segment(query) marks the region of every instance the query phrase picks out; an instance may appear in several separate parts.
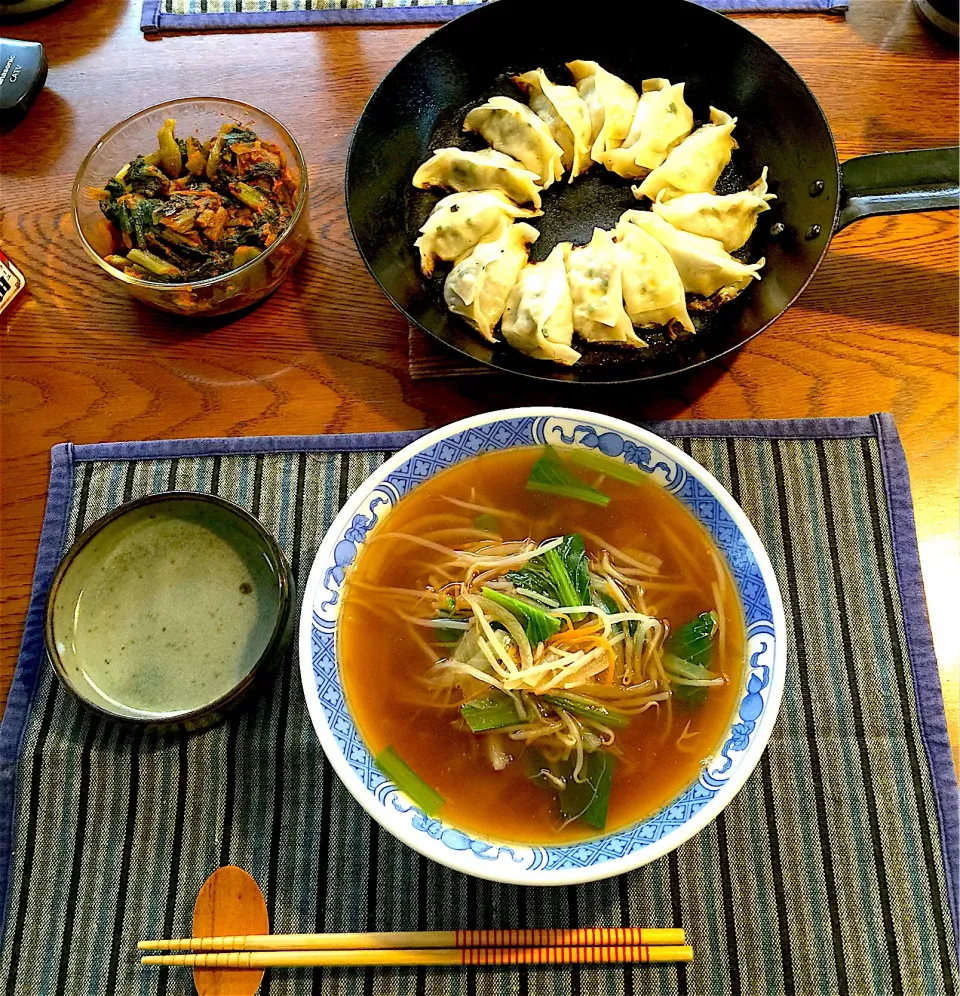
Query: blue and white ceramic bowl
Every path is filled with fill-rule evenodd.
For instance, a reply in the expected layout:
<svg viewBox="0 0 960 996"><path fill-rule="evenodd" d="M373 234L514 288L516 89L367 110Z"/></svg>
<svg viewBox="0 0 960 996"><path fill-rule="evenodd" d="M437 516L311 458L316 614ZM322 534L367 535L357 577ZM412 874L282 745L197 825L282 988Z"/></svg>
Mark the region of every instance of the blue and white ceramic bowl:
<svg viewBox="0 0 960 996"><path fill-rule="evenodd" d="M344 505L320 546L304 595L300 632L301 677L310 717L332 766L354 797L382 826L415 850L456 870L489 880L526 885L568 885L611 877L661 857L699 831L723 810L755 767L767 743L781 701L786 671L786 633L781 597L769 559L747 517L715 478L682 451L646 430L607 416L566 408L520 408L473 416L422 436L376 470ZM597 450L640 469L682 501L711 534L732 569L746 615L749 655L738 706L721 748L693 784L660 811L638 824L590 841L544 847L510 844L474 837L436 818L427 817L374 766L372 757L350 713L338 671L336 630L345 572L361 551L366 536L404 495L445 468L483 452L542 443Z"/></svg>

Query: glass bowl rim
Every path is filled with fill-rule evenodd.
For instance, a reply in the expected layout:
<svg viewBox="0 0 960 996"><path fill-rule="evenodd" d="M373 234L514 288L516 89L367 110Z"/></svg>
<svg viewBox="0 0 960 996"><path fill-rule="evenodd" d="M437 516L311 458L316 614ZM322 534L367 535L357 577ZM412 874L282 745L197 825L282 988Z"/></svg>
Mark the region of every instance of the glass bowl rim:
<svg viewBox="0 0 960 996"><path fill-rule="evenodd" d="M78 170L72 187L71 212L74 224L82 246L86 253L109 274L127 285L153 290L203 289L221 283L226 278L252 270L285 241L296 227L308 199L308 186L306 162L301 148L292 134L275 116L255 105L230 98L195 95L171 99L141 109L118 122L98 139L84 157ZM87 239L80 221L78 209L81 195L81 180L93 155L99 150L124 127L151 112L177 105L200 101L223 104L259 114L270 120L284 135L292 147L301 174L297 189L297 201L289 223L277 239L256 257L239 267L215 276L196 281L168 282L146 280L130 276L105 261L96 251Z"/></svg>

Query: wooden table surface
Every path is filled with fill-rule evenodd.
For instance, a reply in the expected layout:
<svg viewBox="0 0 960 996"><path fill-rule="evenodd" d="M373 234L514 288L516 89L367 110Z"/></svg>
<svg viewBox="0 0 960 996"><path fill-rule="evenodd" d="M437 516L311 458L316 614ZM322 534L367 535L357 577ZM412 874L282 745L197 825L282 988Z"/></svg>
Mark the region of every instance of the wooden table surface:
<svg viewBox="0 0 960 996"><path fill-rule="evenodd" d="M342 189L344 164L352 127L375 84L431 27L325 28L319 30L170 36L148 42L138 30L139 0L74 0L53 14L2 28L4 34L43 41L51 67L47 85L27 119L3 142L1 246L27 276L28 288L0 320L2 376L2 618L0 622L0 701L5 700L21 637L44 506L50 447L56 443L221 435L318 433L436 426L469 413L521 402L566 401L569 393L507 377L412 383L407 370L407 326L368 276L348 232ZM899 425L911 470L923 570L956 757L960 646L957 450L957 212L867 219L835 238L824 264L797 306L733 357L663 387L577 392L575 403L632 419L843 416L890 410ZM120 119L153 102L196 93L230 96L262 106L280 117L297 136L309 164L313 241L294 274L266 304L237 320L217 320L202 332L127 299L80 251L69 214L71 184L78 165L94 141ZM793 63L819 98L835 134L841 158L877 151L957 144L957 54L926 32L909 0L851 0L849 16L744 16L743 21Z"/></svg>

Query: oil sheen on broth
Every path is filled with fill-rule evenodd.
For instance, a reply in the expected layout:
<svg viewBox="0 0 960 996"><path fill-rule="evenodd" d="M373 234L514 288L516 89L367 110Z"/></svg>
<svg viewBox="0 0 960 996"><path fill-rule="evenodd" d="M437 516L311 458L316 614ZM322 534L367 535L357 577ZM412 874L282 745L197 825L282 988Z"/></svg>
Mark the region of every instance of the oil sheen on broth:
<svg viewBox="0 0 960 996"><path fill-rule="evenodd" d="M617 756L604 834L651 816L695 780L704 760L716 750L727 728L741 684L745 646L743 614L728 567L703 528L678 501L655 484L625 482L580 467L578 476L611 497L606 507L526 489L526 481L542 450L527 447L481 455L444 471L403 499L371 536L349 577L338 626L340 667L352 713L373 755L390 746L446 802L438 815L453 826L501 841L546 844L587 838L599 832L577 820L564 826L556 811L556 799L530 778L529 766L522 764L523 743L509 744L511 763L496 771L457 711L438 709L424 690L423 679L431 664L423 641L434 647L436 660L451 652L433 641L433 631L411 625L394 611L411 606L369 587L420 590L446 557L441 552L382 533L404 532L406 526L434 513L454 548L458 515L463 529L473 525L477 510L455 505L450 499L506 511L500 518L502 538L542 541L574 531L583 535L588 556L595 558L606 547L660 558L659 578L644 585L647 610L675 628L710 610L722 619L709 669L727 680L709 689L702 705L659 704L631 717L629 725L616 731Z"/></svg>

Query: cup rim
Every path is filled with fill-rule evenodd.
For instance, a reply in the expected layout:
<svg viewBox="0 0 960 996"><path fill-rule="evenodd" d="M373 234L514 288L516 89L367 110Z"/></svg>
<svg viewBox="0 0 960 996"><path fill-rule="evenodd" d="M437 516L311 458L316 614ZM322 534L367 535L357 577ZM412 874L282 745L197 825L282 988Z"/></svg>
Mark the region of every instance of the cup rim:
<svg viewBox="0 0 960 996"><path fill-rule="evenodd" d="M307 168L303 152L289 129L272 114L253 104L229 98L197 95L168 100L143 108L120 121L101 136L84 157L74 179L71 201L71 216L81 244L86 253L110 275L130 286L154 290L192 290L203 289L223 282L226 278L247 272L259 265L278 247L284 243L295 228L309 199ZM195 281L171 282L152 281L130 276L107 262L95 250L85 235L79 216L79 205L82 194L81 182L89 162L95 153L123 127L148 113L173 106L201 101L228 105L263 115L282 131L293 149L300 172L296 205L287 226L274 242L253 259L239 267L218 275Z"/></svg>
<svg viewBox="0 0 960 996"><path fill-rule="evenodd" d="M205 717L217 714L231 705L244 694L281 645L293 608L293 581L290 568L276 540L257 518L240 506L218 495L187 491L171 491L148 495L123 503L95 521L78 535L60 561L51 581L44 606L44 641L46 652L60 681L86 708L113 721L144 728L192 726ZM141 717L113 711L88 697L66 668L57 648L54 633L54 605L62 583L84 548L109 525L133 512L150 505L167 502L177 504L187 501L212 503L253 529L269 557L271 566L279 581L279 602L272 632L264 649L242 679L213 701L191 709Z"/></svg>
<svg viewBox="0 0 960 996"><path fill-rule="evenodd" d="M782 700L787 668L787 632L781 592L770 559L760 537L737 502L707 469L663 437L620 419L587 410L555 406L540 406L506 409L469 416L432 431L409 443L367 477L336 515L319 546L304 591L300 619L299 644L301 678L310 719L323 750L344 786L374 820L413 850L456 871L505 884L546 886L579 884L611 878L662 857L691 838L724 811L755 768L767 746ZM313 608L334 547L363 502L387 477L420 452L468 429L511 419L552 417L587 421L647 443L665 453L710 492L733 519L757 563L769 600L775 640L770 693L750 749L738 758L733 774L712 798L683 823L654 842L626 854L590 865L552 869L501 865L492 861L475 863L400 819L357 775L336 740L318 696L312 662ZM535 850L554 846L575 848L578 843L592 844L596 839L612 839L638 825L634 823L596 838L562 845L511 844L471 831L469 836L495 847ZM743 681L750 677L748 664Z"/></svg>

